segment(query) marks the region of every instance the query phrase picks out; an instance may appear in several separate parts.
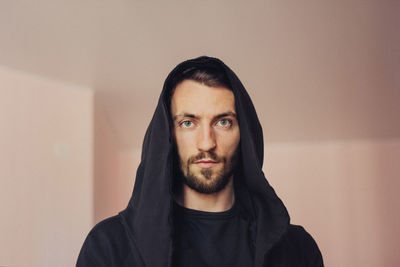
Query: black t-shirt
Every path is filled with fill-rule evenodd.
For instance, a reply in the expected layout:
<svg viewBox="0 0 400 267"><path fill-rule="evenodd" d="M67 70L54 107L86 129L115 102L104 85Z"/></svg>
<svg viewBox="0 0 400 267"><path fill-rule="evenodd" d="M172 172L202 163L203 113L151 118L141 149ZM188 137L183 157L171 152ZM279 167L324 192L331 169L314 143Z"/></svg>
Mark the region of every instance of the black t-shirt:
<svg viewBox="0 0 400 267"><path fill-rule="evenodd" d="M214 266L218 267L225 266L253 266L253 253L250 245L249 224L247 220L240 214L238 206L235 203L232 208L223 212L207 212L189 209L174 203L174 224L175 228L173 262L172 266L177 267L185 267L189 266L194 267Z"/></svg>

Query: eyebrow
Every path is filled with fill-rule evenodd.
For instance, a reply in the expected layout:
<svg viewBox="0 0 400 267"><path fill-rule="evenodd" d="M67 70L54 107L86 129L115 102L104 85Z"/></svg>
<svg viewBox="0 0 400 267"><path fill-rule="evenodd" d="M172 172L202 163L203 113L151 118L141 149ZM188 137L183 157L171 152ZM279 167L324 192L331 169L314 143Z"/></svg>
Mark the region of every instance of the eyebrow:
<svg viewBox="0 0 400 267"><path fill-rule="evenodd" d="M183 112L185 113L178 114L174 116L173 117L174 122L176 120L180 117L183 117L196 118L194 119L199 118L199 117L191 113ZM214 119L218 119L224 117L231 116L235 118L236 118L236 113L232 112L233 111L229 111L227 112L226 112L219 114L214 117Z"/></svg>

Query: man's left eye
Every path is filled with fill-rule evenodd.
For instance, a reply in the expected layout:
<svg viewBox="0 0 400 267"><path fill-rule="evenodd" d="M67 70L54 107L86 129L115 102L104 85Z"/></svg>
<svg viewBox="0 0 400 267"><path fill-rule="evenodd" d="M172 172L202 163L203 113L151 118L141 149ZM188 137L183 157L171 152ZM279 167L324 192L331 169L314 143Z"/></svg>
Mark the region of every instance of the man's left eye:
<svg viewBox="0 0 400 267"><path fill-rule="evenodd" d="M219 126L226 127L230 126L232 123L232 121L228 119L223 119L219 121L218 121L217 125Z"/></svg>

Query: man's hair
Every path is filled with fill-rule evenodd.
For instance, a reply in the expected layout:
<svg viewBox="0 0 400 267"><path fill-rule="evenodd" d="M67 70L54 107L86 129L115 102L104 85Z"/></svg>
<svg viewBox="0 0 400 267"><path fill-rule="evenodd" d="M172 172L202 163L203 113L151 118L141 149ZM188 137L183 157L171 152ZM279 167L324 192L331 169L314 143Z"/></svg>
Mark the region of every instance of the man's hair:
<svg viewBox="0 0 400 267"><path fill-rule="evenodd" d="M192 66L182 70L182 71L174 76L171 81L170 88L171 88L168 94L168 98L167 100L168 106L170 109L171 100L175 90L178 84L185 80L192 80L211 87L224 87L232 90L229 80L224 70L220 66L216 65L206 65L204 66Z"/></svg>

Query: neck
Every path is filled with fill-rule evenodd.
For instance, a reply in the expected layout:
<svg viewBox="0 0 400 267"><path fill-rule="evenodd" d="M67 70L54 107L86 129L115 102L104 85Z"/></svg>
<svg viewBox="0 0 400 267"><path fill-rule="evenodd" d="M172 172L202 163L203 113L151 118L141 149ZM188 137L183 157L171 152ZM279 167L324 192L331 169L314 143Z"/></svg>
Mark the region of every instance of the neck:
<svg viewBox="0 0 400 267"><path fill-rule="evenodd" d="M182 206L191 209L203 211L214 212L220 212L225 211L229 209L233 206L235 199L233 182L233 178L232 176L229 182L224 189L218 192L210 194L206 194L200 193L192 189L185 184L183 186L181 195L176 197L175 201Z"/></svg>

